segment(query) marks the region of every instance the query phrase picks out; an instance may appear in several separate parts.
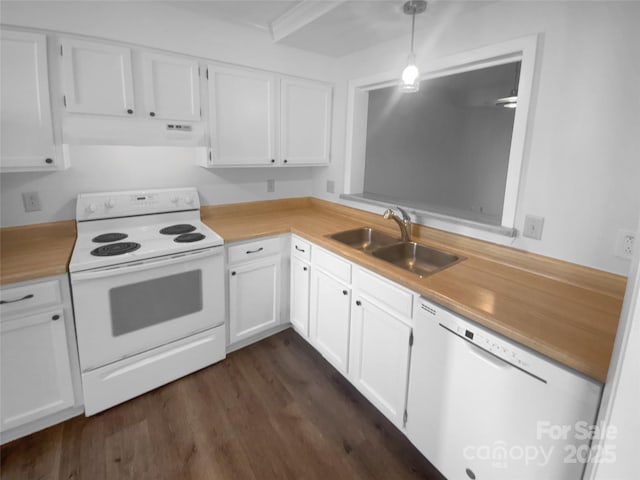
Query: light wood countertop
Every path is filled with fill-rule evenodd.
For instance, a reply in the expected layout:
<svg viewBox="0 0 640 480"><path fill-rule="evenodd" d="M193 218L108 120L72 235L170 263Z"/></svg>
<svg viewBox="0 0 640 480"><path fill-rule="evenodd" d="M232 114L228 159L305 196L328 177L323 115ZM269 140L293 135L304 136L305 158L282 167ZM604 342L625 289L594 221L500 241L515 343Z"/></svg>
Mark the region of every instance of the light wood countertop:
<svg viewBox="0 0 640 480"><path fill-rule="evenodd" d="M63 274L68 271L68 266L76 237L75 221L56 222L16 227L0 228L0 284L6 284L36 279L48 276Z"/></svg>
<svg viewBox="0 0 640 480"><path fill-rule="evenodd" d="M381 216L315 199L246 203L241 210L236 206L203 207L203 220L229 243L256 237L292 232L394 281L456 312L601 382L605 382L626 284L625 277L417 225L413 229L413 239L420 243L464 256L465 260L430 276L422 278L326 237L333 233L361 226L371 226L398 236L396 224L385 220Z"/></svg>
<svg viewBox="0 0 640 480"><path fill-rule="evenodd" d="M625 277L417 225L413 229L413 239L420 243L464 256L465 260L433 275L421 278L331 239L326 235L361 226L371 226L398 236L397 226L378 215L312 198L292 199L202 207L202 220L223 237L226 243L265 236L292 232L394 281L454 311L599 381L605 382L626 284ZM69 221L48 224L0 229L0 283L7 284L66 272L75 240L75 222Z"/></svg>

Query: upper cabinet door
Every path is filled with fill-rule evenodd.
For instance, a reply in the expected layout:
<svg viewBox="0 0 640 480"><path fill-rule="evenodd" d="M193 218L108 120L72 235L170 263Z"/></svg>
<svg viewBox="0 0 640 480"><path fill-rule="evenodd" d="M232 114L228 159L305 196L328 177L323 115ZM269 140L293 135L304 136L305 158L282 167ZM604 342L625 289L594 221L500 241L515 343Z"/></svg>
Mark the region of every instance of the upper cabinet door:
<svg viewBox="0 0 640 480"><path fill-rule="evenodd" d="M255 71L215 66L208 66L208 80L210 104L210 129L212 152L211 166L234 166L265 165L275 164L277 156L275 145L276 120L276 77L272 74Z"/></svg>
<svg viewBox="0 0 640 480"><path fill-rule="evenodd" d="M46 36L42 34L3 30L1 36L1 138L1 163L3 171L22 171L58 168L55 153L53 130L48 81L46 42Z"/></svg>
<svg viewBox="0 0 640 480"><path fill-rule="evenodd" d="M287 78L283 78L281 84L282 111L281 130L281 153L283 164L327 164L330 160L330 139L332 93L331 86L316 82Z"/></svg>
<svg viewBox="0 0 640 480"><path fill-rule="evenodd" d="M131 52L129 48L100 43L74 39L61 39L63 80L67 112L125 116L134 115L133 83L131 61Z"/></svg>
<svg viewBox="0 0 640 480"><path fill-rule="evenodd" d="M144 91L146 114L151 117L164 119L194 121L200 120L200 98L199 69L198 62L193 60L174 56L149 53L145 52L142 56L142 60L144 80Z"/></svg>

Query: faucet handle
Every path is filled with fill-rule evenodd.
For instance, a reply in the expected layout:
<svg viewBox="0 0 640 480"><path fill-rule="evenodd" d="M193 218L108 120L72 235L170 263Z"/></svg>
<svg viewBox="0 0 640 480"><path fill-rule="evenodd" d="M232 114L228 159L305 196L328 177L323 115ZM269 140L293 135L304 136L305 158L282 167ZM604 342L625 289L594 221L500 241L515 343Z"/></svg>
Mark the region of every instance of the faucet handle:
<svg viewBox="0 0 640 480"><path fill-rule="evenodd" d="M397 210L401 213L404 221L411 222L411 218L407 212L407 211L402 208L398 206L396 206Z"/></svg>

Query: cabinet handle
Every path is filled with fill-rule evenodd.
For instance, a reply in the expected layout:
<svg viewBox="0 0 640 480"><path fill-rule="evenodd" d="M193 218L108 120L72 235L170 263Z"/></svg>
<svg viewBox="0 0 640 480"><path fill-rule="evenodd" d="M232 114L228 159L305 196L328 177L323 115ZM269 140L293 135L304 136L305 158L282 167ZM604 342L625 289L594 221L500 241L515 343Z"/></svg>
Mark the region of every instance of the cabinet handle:
<svg viewBox="0 0 640 480"><path fill-rule="evenodd" d="M295 248L298 252L299 251L303 253L305 252L305 249L303 249L299 248L296 244L295 246Z"/></svg>
<svg viewBox="0 0 640 480"><path fill-rule="evenodd" d="M257 253L263 250L263 247L261 247L255 250L248 250L247 249L246 254L250 254Z"/></svg>
<svg viewBox="0 0 640 480"><path fill-rule="evenodd" d="M24 297L12 300L4 300L0 301L0 304L7 304L19 302L25 300L30 299L34 297L34 294L28 294L24 296Z"/></svg>
<svg viewBox="0 0 640 480"><path fill-rule="evenodd" d="M129 114L133 114L135 112L131 109L127 109L127 113Z"/></svg>
<svg viewBox="0 0 640 480"><path fill-rule="evenodd" d="M361 306L361 304L362 304L360 300L358 300L355 302L357 306Z"/></svg>
<svg viewBox="0 0 640 480"><path fill-rule="evenodd" d="M53 159L51 158L46 158L45 161L45 163L50 164L54 163L53 162Z"/></svg>
<svg viewBox="0 0 640 480"><path fill-rule="evenodd" d="M283 161L285 164L289 162L287 161L289 160L285 159Z"/></svg>
<svg viewBox="0 0 640 480"><path fill-rule="evenodd" d="M155 117L156 113L155 115L155 112L151 112L148 114L152 117Z"/></svg>
<svg viewBox="0 0 640 480"><path fill-rule="evenodd" d="M308 267L304 266L303 269L305 271L309 270L308 269Z"/></svg>
<svg viewBox="0 0 640 480"><path fill-rule="evenodd" d="M236 274L236 271L232 271L231 274L233 276L237 275Z"/></svg>
<svg viewBox="0 0 640 480"><path fill-rule="evenodd" d="M60 315L56 314L52 316L52 320L55 321L59 320L60 319Z"/></svg>
<svg viewBox="0 0 640 480"><path fill-rule="evenodd" d="M346 290L344 290L342 291L343 295L347 295L348 293L348 291Z"/></svg>
<svg viewBox="0 0 640 480"><path fill-rule="evenodd" d="M271 159L271 162L272 164L275 163L275 159Z"/></svg>

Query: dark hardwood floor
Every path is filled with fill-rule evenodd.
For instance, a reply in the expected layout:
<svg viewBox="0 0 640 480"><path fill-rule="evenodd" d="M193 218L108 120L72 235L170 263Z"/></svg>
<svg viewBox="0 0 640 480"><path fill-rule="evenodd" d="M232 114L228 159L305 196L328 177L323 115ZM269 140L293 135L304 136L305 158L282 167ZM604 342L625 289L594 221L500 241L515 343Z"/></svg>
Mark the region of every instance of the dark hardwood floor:
<svg viewBox="0 0 640 480"><path fill-rule="evenodd" d="M324 479L442 479L438 473L396 428L372 406L306 342L291 329L227 356L226 360L90 418L78 417L1 447L1 476L2 480L27 479L99 480L104 479Z"/></svg>

